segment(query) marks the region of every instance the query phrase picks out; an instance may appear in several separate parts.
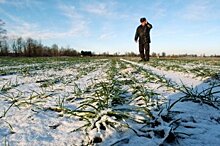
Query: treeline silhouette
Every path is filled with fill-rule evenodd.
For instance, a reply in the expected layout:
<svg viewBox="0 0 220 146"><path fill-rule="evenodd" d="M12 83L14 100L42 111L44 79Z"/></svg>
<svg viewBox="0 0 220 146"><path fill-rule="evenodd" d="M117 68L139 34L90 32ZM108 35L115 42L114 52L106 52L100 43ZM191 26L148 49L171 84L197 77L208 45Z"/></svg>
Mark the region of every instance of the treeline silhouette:
<svg viewBox="0 0 220 146"><path fill-rule="evenodd" d="M5 28L4 30L5 23L0 19L0 56L22 56L31 57L58 56L79 56L80 54L79 52L72 48L67 47L65 48L63 47L59 48L58 45L55 44L50 47L42 45L43 44L39 41L35 40L31 38L23 39L22 37L16 38L18 39L9 40L7 36L7 32Z"/></svg>
<svg viewBox="0 0 220 146"><path fill-rule="evenodd" d="M11 42L11 48L8 44L9 48L10 49L5 49L1 50L0 55L17 56L36 57L42 57L47 56L45 57L54 56L77 56L81 54L77 51L71 48L65 48L63 47L59 48L58 45L55 44L50 47L42 45L40 41L35 40L31 38L25 39L23 39L20 37ZM4 51L6 50L10 50L8 52Z"/></svg>
<svg viewBox="0 0 220 146"><path fill-rule="evenodd" d="M31 38L25 39L23 39L20 37L16 39L9 43L6 41L1 41L0 46L0 56L17 56L36 57L41 57L60 56L79 56L80 54L79 52L71 48L62 48L64 47L59 48L58 45L55 44L50 47L42 45L40 41L35 40Z"/></svg>

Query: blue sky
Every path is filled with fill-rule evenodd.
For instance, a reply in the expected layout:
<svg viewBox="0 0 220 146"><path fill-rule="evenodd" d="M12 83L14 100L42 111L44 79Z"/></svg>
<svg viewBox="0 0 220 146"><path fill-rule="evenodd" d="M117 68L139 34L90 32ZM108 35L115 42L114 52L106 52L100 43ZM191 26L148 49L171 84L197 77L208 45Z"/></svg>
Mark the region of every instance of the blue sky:
<svg viewBox="0 0 220 146"><path fill-rule="evenodd" d="M168 54L176 54L191 53L200 55L204 53L208 55L213 54L220 54L220 0L0 0L0 19L6 22L6 28L11 39L20 36L24 38L31 37L42 41L42 43L49 46L55 43L61 46L68 46L79 50L90 50L98 53L103 52L113 53L118 52L123 53L132 51L138 53L138 45L134 41L134 35L136 28L139 24L139 17L146 17L153 26L151 33L152 40L151 47L151 52L155 52L159 53L164 52Z"/></svg>

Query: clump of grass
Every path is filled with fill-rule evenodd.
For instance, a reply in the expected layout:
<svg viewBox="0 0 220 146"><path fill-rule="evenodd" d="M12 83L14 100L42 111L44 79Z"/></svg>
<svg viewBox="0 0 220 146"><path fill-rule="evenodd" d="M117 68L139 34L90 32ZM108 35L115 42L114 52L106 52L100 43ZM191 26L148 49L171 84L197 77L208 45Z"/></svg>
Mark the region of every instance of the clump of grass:
<svg viewBox="0 0 220 146"><path fill-rule="evenodd" d="M184 93L183 99L180 101L191 101L199 103L203 103L211 106L217 108L215 109L219 109L220 101L220 96L218 95L220 92L220 90L215 90L219 88L220 88L220 84L218 83L214 83L209 87L200 91L198 88L189 87L183 84L181 89L179 90L183 93Z"/></svg>
<svg viewBox="0 0 220 146"><path fill-rule="evenodd" d="M74 94L78 97L82 95L83 93L83 92L79 86L78 84L74 83Z"/></svg>
<svg viewBox="0 0 220 146"><path fill-rule="evenodd" d="M36 83L41 83L40 87L47 87L60 83L61 81L62 83L63 77L56 77L58 78L44 80L36 81Z"/></svg>
<svg viewBox="0 0 220 146"><path fill-rule="evenodd" d="M0 119L4 117L5 117L8 112L16 102L14 102L6 109L4 109L3 114L4 115L0 116Z"/></svg>
<svg viewBox="0 0 220 146"><path fill-rule="evenodd" d="M26 96L26 93L19 90L16 91L18 92L14 93L15 92L3 94L4 98L5 96L5 101L9 102L11 104L7 110L5 110L5 113L7 113L12 106L14 106L18 108L19 110L21 106L37 106L41 103L44 103L45 101L41 99L43 99L51 95L52 94L48 94L48 96L45 92L41 93L37 93L37 92L32 90L32 91L29 96Z"/></svg>
<svg viewBox="0 0 220 146"><path fill-rule="evenodd" d="M14 85L11 80L10 80L3 85L0 91L4 93L5 93L9 90L18 86L19 86L18 79L16 78Z"/></svg>
<svg viewBox="0 0 220 146"><path fill-rule="evenodd" d="M64 109L65 102L65 98L63 98L59 97L57 101L57 105L60 109Z"/></svg>
<svg viewBox="0 0 220 146"><path fill-rule="evenodd" d="M10 146L9 143L9 142L5 136L4 141L1 142L3 142L3 146Z"/></svg>
<svg viewBox="0 0 220 146"><path fill-rule="evenodd" d="M146 82L155 83L159 83L162 85L157 88L161 88L161 87L165 86L169 89L175 92L179 88L178 84L177 84L171 80L166 78L166 77L156 74L151 71L144 68L145 67L140 67L140 66L138 67L132 64L133 67L137 69L137 71L141 73L145 76Z"/></svg>

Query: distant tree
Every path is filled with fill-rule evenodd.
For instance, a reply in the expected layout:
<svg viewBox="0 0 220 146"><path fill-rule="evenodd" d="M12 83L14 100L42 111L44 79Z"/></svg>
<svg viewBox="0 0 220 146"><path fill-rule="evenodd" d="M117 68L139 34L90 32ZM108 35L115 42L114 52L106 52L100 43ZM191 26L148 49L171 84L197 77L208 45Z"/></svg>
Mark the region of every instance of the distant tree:
<svg viewBox="0 0 220 146"><path fill-rule="evenodd" d="M16 55L14 56L18 56L18 52L16 40L13 40L12 47L13 53Z"/></svg>
<svg viewBox="0 0 220 146"><path fill-rule="evenodd" d="M156 57L158 55L154 52L152 52L152 57Z"/></svg>
<svg viewBox="0 0 220 146"><path fill-rule="evenodd" d="M133 52L127 52L126 51L125 56L133 57L137 56L137 54Z"/></svg>
<svg viewBox="0 0 220 146"><path fill-rule="evenodd" d="M104 52L99 55L103 56L109 56L110 55L109 52Z"/></svg>
<svg viewBox="0 0 220 146"><path fill-rule="evenodd" d="M117 52L112 55L116 56L119 56L119 53Z"/></svg>
<svg viewBox="0 0 220 146"><path fill-rule="evenodd" d="M67 48L64 49L64 48L60 50L60 55L63 56L78 56L81 54L75 50L71 48L67 47Z"/></svg>
<svg viewBox="0 0 220 146"><path fill-rule="evenodd" d="M43 51L44 49L42 44L40 43L42 42L38 42L38 41L31 38L28 38L26 41L24 48L25 51L23 52L25 52L24 55L30 57L34 57L41 56L43 55ZM52 56L51 52L50 55Z"/></svg>
<svg viewBox="0 0 220 146"><path fill-rule="evenodd" d="M43 54L42 52L43 56L50 56L50 48L46 46L44 46L43 49Z"/></svg>
<svg viewBox="0 0 220 146"><path fill-rule="evenodd" d="M28 38L26 41L26 51L27 55L26 53L25 56L31 57L33 53L34 41L32 38Z"/></svg>
<svg viewBox="0 0 220 146"><path fill-rule="evenodd" d="M53 44L51 48L52 50L52 55L54 56L58 56L59 52L59 50L58 52L59 48L57 44Z"/></svg>
<svg viewBox="0 0 220 146"><path fill-rule="evenodd" d="M164 52L162 52L162 57L166 57L166 53Z"/></svg>
<svg viewBox="0 0 220 146"><path fill-rule="evenodd" d="M24 43L22 37L19 37L17 40L17 50L19 55L21 56L23 53L24 47Z"/></svg>
<svg viewBox="0 0 220 146"><path fill-rule="evenodd" d="M160 58L160 53L158 53L157 56L157 58Z"/></svg>
<svg viewBox="0 0 220 146"><path fill-rule="evenodd" d="M4 21L0 19L0 55L8 55L9 51L9 47L8 46L6 38L7 40L7 32L5 28L4 30L5 22Z"/></svg>
<svg viewBox="0 0 220 146"><path fill-rule="evenodd" d="M0 55L3 56L8 56L9 54L9 48L8 44L6 40L4 40L1 42L1 46L0 47L1 47L0 51Z"/></svg>
<svg viewBox="0 0 220 146"><path fill-rule="evenodd" d="M40 41L37 46L38 54L38 56L43 56L44 48L44 47Z"/></svg>
<svg viewBox="0 0 220 146"><path fill-rule="evenodd" d="M4 40L8 37L6 36L7 32L5 28L4 30L5 22L2 22L4 21L0 19L0 41Z"/></svg>
<svg viewBox="0 0 220 146"><path fill-rule="evenodd" d="M32 53L31 57L32 56L37 57L35 56L40 56L39 52L38 52L40 44L41 43L36 40L33 40Z"/></svg>
<svg viewBox="0 0 220 146"><path fill-rule="evenodd" d="M51 48L52 49L57 49L58 51L59 48L57 44L53 44Z"/></svg>

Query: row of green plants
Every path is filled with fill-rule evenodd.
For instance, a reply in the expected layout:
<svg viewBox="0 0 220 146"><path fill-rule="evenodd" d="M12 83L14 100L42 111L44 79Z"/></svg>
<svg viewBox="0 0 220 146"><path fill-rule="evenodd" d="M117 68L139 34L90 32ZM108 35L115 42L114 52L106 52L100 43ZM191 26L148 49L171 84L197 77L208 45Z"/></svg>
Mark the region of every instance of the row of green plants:
<svg viewBox="0 0 220 146"><path fill-rule="evenodd" d="M88 74L89 73L97 69L106 65L106 61L96 61L94 60L89 67L86 63L82 62L79 63L75 69L79 70L78 71L78 78L68 78L68 76L65 80L63 76L59 77L53 79L36 81L38 83L40 83L40 91L35 91L34 89L27 94L28 93L15 88L22 84L20 84L17 79L13 83L11 79L10 79L1 87L0 92L0 96L2 100L6 103L7 103L5 107L1 113L0 114L0 120L7 125L8 128L10 132L9 131L8 135L13 134L16 132L13 128L13 124L12 126L7 120L7 115L10 111L14 111L16 109L20 110L22 108L31 108L31 110L35 111L39 111L43 109L43 105L47 102L47 98L49 97L53 97L56 93L52 91L53 89L47 87L51 87L57 83L61 83L65 85L72 83L77 87L77 85L73 83L79 78L85 75L86 75L85 72L86 70ZM61 108L64 101L59 98L60 100L57 101L57 106L58 104ZM77 89L79 89L80 88L76 88L77 92L79 92ZM71 65L71 63L69 63L69 68ZM74 67L74 64L72 64L72 67ZM24 84L26 83L21 83Z"/></svg>
<svg viewBox="0 0 220 146"><path fill-rule="evenodd" d="M178 84L168 79L163 76L158 75L151 72L152 71L147 70L142 67L138 67L134 65L132 65L133 67L137 69L137 71L145 76L147 81L149 81L162 84L163 85L158 87L158 88L166 86L167 87L172 89L173 91L182 93L184 95L177 101L192 101L197 103L206 104L211 106L217 109L219 109L220 101L220 84L218 81L212 80L208 83L208 87L200 89L199 87L189 86L184 85L184 83Z"/></svg>
<svg viewBox="0 0 220 146"><path fill-rule="evenodd" d="M38 109L42 109L42 107L46 102L46 98L52 96L52 94L49 94L44 91L40 92L33 91L28 95L24 92L18 90L15 94L15 92L10 93L4 92L6 93L1 93L1 101L5 103L3 109L3 111L0 111L0 132L2 127L3 129L7 128L8 130L8 132L3 135L0 135L5 137L5 138L4 142L3 140L0 142L3 142L5 146L9 144L10 146L8 137L11 135L16 133L15 129L13 128L13 124L11 124L8 120L8 115L13 116L13 114L12 112L16 110L20 110L23 108L27 108L25 109L31 108L31 110Z"/></svg>
<svg viewBox="0 0 220 146"><path fill-rule="evenodd" d="M40 83L40 87L47 87L52 86L58 83L62 83L66 85L71 83L76 80L79 79L84 76L91 72L96 70L97 68L101 67L106 64L106 61L103 61L99 62L90 62L91 65L88 66L85 62L82 62L75 67L74 64L68 63L67 65L67 63L59 65L50 65L50 67L49 68L45 66L43 67L38 67L38 69L42 71L45 70L44 73L48 71L50 68L54 70L55 70L58 68L60 69L58 70L63 70L67 68L73 68L77 70L76 75L73 80L73 76L64 76L56 75L56 72L54 72L54 75L47 76L46 79L36 80L36 83ZM6 82L0 87L0 92L6 92L9 90L19 86L20 85L25 83L19 83L17 77L13 83L11 79L10 79ZM32 77L36 76L40 75L36 73L33 74L32 72ZM29 72L28 70L28 74L30 74ZM24 70L26 69L21 69Z"/></svg>
<svg viewBox="0 0 220 146"><path fill-rule="evenodd" d="M36 83L40 83L41 84L40 87L47 87L52 86L56 84L61 83L65 85L69 85L73 83L84 76L85 76L90 73L98 69L98 68L102 68L104 65L105 67L106 61L101 61L103 62L94 63L90 63L89 67L87 64L81 63L80 66L76 67L73 68L77 70L78 71L74 72L75 75L70 74L61 76L56 74L52 76L49 77L51 78L44 79L36 81Z"/></svg>
<svg viewBox="0 0 220 146"><path fill-rule="evenodd" d="M85 63L85 64L89 62L93 62L94 60L93 61L84 59L78 59L80 60L67 61L57 62L59 61L49 62L44 62L38 61L41 63L38 63L31 65L25 63L23 64L19 67L15 66L16 65L6 68L0 68L0 76L2 76L14 74L19 74L24 76L28 76L36 74L36 71L46 71L50 69L57 70L63 70L63 68L67 68L73 66L74 64L78 64ZM5 66L7 65L5 64L4 64Z"/></svg>
<svg viewBox="0 0 220 146"><path fill-rule="evenodd" d="M161 69L176 71L181 72L187 73L191 73L195 75L195 77L201 77L203 78L212 77L216 79L219 79L219 76L220 68L217 68L210 63L208 65L204 65L207 63L205 61L201 61L183 60L184 61L178 60L161 60L153 59L153 60L147 63L148 64L151 66Z"/></svg>
<svg viewBox="0 0 220 146"><path fill-rule="evenodd" d="M51 63L68 62L90 62L91 58L79 57L0 57L0 67L4 67L6 66L10 67L22 65L27 65L38 64L47 63L45 64Z"/></svg>
<svg viewBox="0 0 220 146"><path fill-rule="evenodd" d="M179 102L192 101L198 103L203 103L218 108L220 104L219 96L220 90L219 91L220 85L217 81L209 86L211 87L201 91L193 87L188 87L183 84L179 85L172 81L165 78L165 77L157 75L146 69L132 65L125 64L124 62L120 62L116 60L112 60L109 64L106 65L107 69L107 79L95 83L83 90L74 83L74 92L70 97L66 98L67 97L58 98L56 106L47 108L43 110L51 110L55 112L58 112L64 115L69 115L77 118L84 123L81 127L76 128L69 131L70 133L82 131L86 138L82 141L82 145L94 145L98 143L104 142L105 132L110 130L116 132L116 133L121 131L121 129L130 130L138 137L144 137L148 139L158 139L158 145L168 143L173 143L178 142L178 138L182 135L187 135L187 133L181 132L177 132L176 129L178 128L180 119L176 119L172 116L173 114L172 108ZM22 91L18 91L17 94L7 93L8 90L6 85L1 93L9 104L8 108L5 108L3 112L0 116L0 119L7 123L7 114L11 108L20 108L29 106L36 107L41 110L48 97L53 96L46 93L46 88L42 87L42 93L38 93L35 91L29 96L24 96ZM145 86L146 84L151 82L164 86L173 91L183 93L182 96L173 103L161 101L163 97L152 89ZM64 106L69 102L76 102L80 101L79 106L75 109L71 109ZM141 74L145 77L145 82L138 80L134 74ZM122 70L129 67L135 68L134 72L123 73ZM122 142L125 139L120 139L112 143L112 145ZM13 126L8 122L8 127L14 134ZM91 131L98 133L95 137L91 135ZM140 124L143 126L137 128L136 124ZM86 71L89 72L94 68L92 67ZM124 89L124 86L128 86L129 90Z"/></svg>
<svg viewBox="0 0 220 146"><path fill-rule="evenodd" d="M103 138L106 130L111 130L115 132L119 132L121 128L133 131L136 136L140 137L144 137L149 139L156 138L160 139L160 144L165 143L174 142L176 133L174 131L173 126L175 122L173 118L165 118L171 110L165 114L161 110L165 108L159 102L160 98L154 98L159 95L152 90L145 87L143 83L139 81L130 75L121 73L121 69L127 68L125 64L113 60L109 69L107 73L108 75L107 80L94 84L86 89L86 92L80 91L80 96L84 96L78 107L74 110L66 108L64 103L68 101L63 100L59 101L63 101L55 107L49 109L57 112L61 112L64 114L69 114L73 116L77 117L85 123L82 126L69 132L83 131L86 138L82 141L83 145L92 145L98 143L103 142ZM90 131L95 131L99 136L91 137L94 135L90 135ZM123 90L123 86L129 86L130 92L124 89ZM133 125L140 124L143 126L141 128L137 128ZM114 142L117 143L121 140Z"/></svg>

